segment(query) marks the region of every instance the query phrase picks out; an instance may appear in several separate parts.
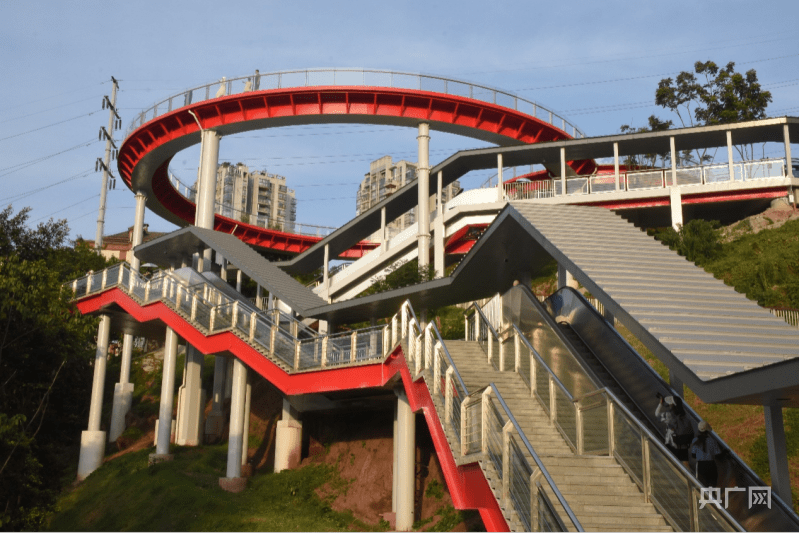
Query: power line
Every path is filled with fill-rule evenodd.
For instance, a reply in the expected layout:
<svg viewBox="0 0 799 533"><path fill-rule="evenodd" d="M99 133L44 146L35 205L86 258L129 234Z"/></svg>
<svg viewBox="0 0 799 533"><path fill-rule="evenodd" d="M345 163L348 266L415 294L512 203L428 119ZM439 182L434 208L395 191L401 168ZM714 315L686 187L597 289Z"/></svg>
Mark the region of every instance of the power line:
<svg viewBox="0 0 799 533"><path fill-rule="evenodd" d="M0 140L1 141L21 136L30 133L51 127L60 124L81 118L85 117L90 116L98 112L97 110L92 112L88 113L74 117L58 122L54 123L21 133L2 138Z"/></svg>
<svg viewBox="0 0 799 533"><path fill-rule="evenodd" d="M4 202L10 200L18 200L32 195L42 191L67 182L86 176L92 173L92 168L79 173L54 183L35 189L26 191L4 198L0 199L0 202Z"/></svg>
<svg viewBox="0 0 799 533"><path fill-rule="evenodd" d="M33 160L8 167L0 170L0 177L5 176L43 161L73 150L90 145L94 140L89 140L59 152Z"/></svg>
<svg viewBox="0 0 799 533"><path fill-rule="evenodd" d="M12 118L7 119L0 121L0 124L25 118L57 109L83 102L97 98L101 98L101 94L96 96L93 96L83 99L65 104L42 110L24 115Z"/></svg>
<svg viewBox="0 0 799 533"><path fill-rule="evenodd" d="M71 208L85 202L98 197L99 193L88 197L76 203L58 210L32 221L33 222L37 222L45 218L50 217L55 214Z"/></svg>

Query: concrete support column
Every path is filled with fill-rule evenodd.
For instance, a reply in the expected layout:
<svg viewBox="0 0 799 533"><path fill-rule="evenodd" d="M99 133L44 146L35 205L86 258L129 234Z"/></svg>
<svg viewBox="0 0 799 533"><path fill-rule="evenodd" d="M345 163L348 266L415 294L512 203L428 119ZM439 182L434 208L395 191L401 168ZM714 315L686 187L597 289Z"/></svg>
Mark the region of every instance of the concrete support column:
<svg viewBox="0 0 799 533"><path fill-rule="evenodd" d="M205 424L205 431L206 439L214 442L221 437L223 430L225 413L224 412L225 389L228 363L226 358L216 355L214 367L214 377L212 395L212 405L211 410L206 419Z"/></svg>
<svg viewBox="0 0 799 533"><path fill-rule="evenodd" d="M790 178L794 178L792 160L789 130L788 126L786 123L783 128L784 143L787 169L786 170L786 176ZM796 190L791 187L788 188L789 193L788 198L789 203L793 204L794 209L796 208L797 200L797 195L799 195Z"/></svg>
<svg viewBox="0 0 799 533"><path fill-rule="evenodd" d="M242 438L242 452L241 462L242 466L247 465L248 459L249 432L252 394L252 374L248 372L247 376L245 394L244 415L243 419Z"/></svg>
<svg viewBox="0 0 799 533"><path fill-rule="evenodd" d="M102 314L98 330L98 335L94 365L94 369L89 417L87 431L82 432L77 476L77 480L83 480L101 465L104 456L106 433L100 430L101 417L110 329L110 316Z"/></svg>
<svg viewBox="0 0 799 533"><path fill-rule="evenodd" d="M126 430L125 417L130 410L132 403L132 396L134 389L134 385L129 382L133 343L133 336L126 333L123 337L123 342L120 374L120 378L119 382L115 384L110 425L108 436L108 442L115 442L120 435Z"/></svg>
<svg viewBox="0 0 799 533"><path fill-rule="evenodd" d="M675 374L671 371L669 371L669 384L674 391L682 398L684 398L684 384L682 380Z"/></svg>
<svg viewBox="0 0 799 533"><path fill-rule="evenodd" d="M679 187L670 187L670 203L672 227L677 231L679 231L684 222L681 198L681 192Z"/></svg>
<svg viewBox="0 0 799 533"><path fill-rule="evenodd" d="M791 487L787 455L787 450L782 411L782 407L776 403L764 405L765 424L772 490L790 507L792 507L792 500Z"/></svg>
<svg viewBox="0 0 799 533"><path fill-rule="evenodd" d="M414 520L415 472L416 447L415 442L415 415L411 409L408 399L403 390L396 391L398 399L397 404L397 433L395 437L397 441L397 468L395 472L396 484L396 520L395 525L397 531L411 531Z"/></svg>
<svg viewBox="0 0 799 533"><path fill-rule="evenodd" d="M291 469L295 468L299 465L301 457L302 435L302 425L299 414L291 405L287 398L283 398L283 406L282 419L278 422L276 431L274 472L277 473L287 469Z"/></svg>
<svg viewBox="0 0 799 533"><path fill-rule="evenodd" d="M732 136L730 129L726 133L727 144L728 160L729 176L730 182L734 182L734 162Z"/></svg>
<svg viewBox="0 0 799 533"><path fill-rule="evenodd" d="M430 239L429 222L430 209L429 208L429 197L430 193L429 180L429 124L423 122L419 124L417 137L418 145L417 187L418 191L417 219L418 227L418 264L420 269L426 268L429 264L429 243Z"/></svg>
<svg viewBox="0 0 799 533"><path fill-rule="evenodd" d="M216 192L219 148L221 136L215 130L201 130L201 159L199 173L199 179L195 218L195 225L200 228L213 229L215 196ZM203 253L203 271L211 270L211 249L206 249Z"/></svg>
<svg viewBox="0 0 799 533"><path fill-rule="evenodd" d="M566 187L566 164L565 147L560 147L560 163L561 173L560 177L562 192L563 197L567 194Z"/></svg>
<svg viewBox="0 0 799 533"><path fill-rule="evenodd" d="M580 286L572 274L562 265L558 263L558 289L566 287L571 287L576 289Z"/></svg>
<svg viewBox="0 0 799 533"><path fill-rule="evenodd" d="M126 333L123 337L123 347L119 382L115 384L113 397L111 421L108 436L108 442L115 442L126 428L125 417L132 405L133 384L129 382L133 343L133 336ZM143 242L143 229L145 213L146 197L140 190L135 196L136 201L134 222L131 243L131 255L129 263L134 271L138 272L140 267L140 261L133 253L134 248Z"/></svg>
<svg viewBox="0 0 799 533"><path fill-rule="evenodd" d="M445 240L444 212L443 199L443 175L440 170L437 174L437 215L434 230L434 266L436 273L436 277L443 277L445 270L445 252L444 248Z"/></svg>
<svg viewBox="0 0 799 533"><path fill-rule="evenodd" d="M670 147L671 169L671 183L672 187L677 187L677 154L675 144L675 137L670 135Z"/></svg>
<svg viewBox="0 0 799 533"><path fill-rule="evenodd" d="M620 190L620 174L619 155L619 151L618 142L613 142L614 158L615 183L615 190L618 191Z"/></svg>
<svg viewBox="0 0 799 533"><path fill-rule="evenodd" d="M169 453L169 446L171 438L173 418L172 417L174 394L175 369L177 357L178 335L173 329L167 327L165 339L162 382L158 424L157 431L156 453L150 456L152 461L172 459Z"/></svg>
<svg viewBox="0 0 799 533"><path fill-rule="evenodd" d="M324 251L323 277L323 281L322 281L325 292L329 292L329 263L330 259L329 252L329 244L325 244Z"/></svg>
<svg viewBox="0 0 799 533"><path fill-rule="evenodd" d="M226 477L229 479L241 477L241 470L242 460L244 417L246 398L247 375L248 371L245 365L239 359L233 359L233 387L231 399L231 406L229 430L228 451Z"/></svg>
<svg viewBox="0 0 799 533"><path fill-rule="evenodd" d="M381 209L381 239L380 237L381 243L381 248L382 252L388 251L388 238L386 224L386 209L384 205Z"/></svg>
<svg viewBox="0 0 799 533"><path fill-rule="evenodd" d="M236 282L236 289L240 294L242 287L242 277L243 275L241 270L240 269L237 271Z"/></svg>
<svg viewBox="0 0 799 533"><path fill-rule="evenodd" d="M204 362L204 354L192 346L187 344L183 385L180 390L179 396L176 429L176 441L177 445L196 446L202 444L204 408L206 401L206 394L202 387L202 370Z"/></svg>
<svg viewBox="0 0 799 533"><path fill-rule="evenodd" d="M497 190L497 201L501 203L504 199L503 176L503 154L499 153L497 156L498 173L497 174L498 179Z"/></svg>
<svg viewBox="0 0 799 533"><path fill-rule="evenodd" d="M396 514L397 508L398 482L399 478L398 471L398 460L399 448L398 444L399 440L398 427L398 409L399 400L394 404L393 421L393 455L392 478L392 512Z"/></svg>

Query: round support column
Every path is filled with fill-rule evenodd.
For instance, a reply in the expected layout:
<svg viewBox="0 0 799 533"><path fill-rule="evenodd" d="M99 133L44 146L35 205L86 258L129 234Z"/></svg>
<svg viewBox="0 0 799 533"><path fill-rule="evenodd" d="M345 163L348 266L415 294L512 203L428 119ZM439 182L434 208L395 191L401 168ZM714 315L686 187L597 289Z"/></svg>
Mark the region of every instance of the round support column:
<svg viewBox="0 0 799 533"><path fill-rule="evenodd" d="M429 180L429 124L425 123L420 123L418 127L418 160L417 171L418 201L416 218L418 225L418 264L420 269L426 269L429 264L429 245L430 238L429 221L430 217L429 200L430 193Z"/></svg>
<svg viewBox="0 0 799 533"><path fill-rule="evenodd" d="M178 334L172 329L167 326L165 339L162 382L157 432L156 453L150 455L150 463L171 459L169 449L173 428L173 421L174 387L178 342Z"/></svg>
<svg viewBox="0 0 799 533"><path fill-rule="evenodd" d="M230 492L239 492L245 488L246 480L241 476L242 468L242 453L244 434L244 415L246 404L247 368L239 359L233 359L233 383L232 388L228 446L226 477L218 479L220 487Z"/></svg>
<svg viewBox="0 0 799 533"><path fill-rule="evenodd" d="M395 473L397 494L396 501L396 531L410 531L413 527L414 517L415 471L416 448L415 443L415 415L411 409L408 399L404 391L400 390L396 392L398 398L397 419L397 469Z"/></svg>
<svg viewBox="0 0 799 533"><path fill-rule="evenodd" d="M299 464L301 459L302 433L302 424L299 418L299 414L291 405L287 398L283 398L283 408L282 419L278 421L276 433L275 457L274 472L277 473L283 470L296 468Z"/></svg>
<svg viewBox="0 0 799 533"><path fill-rule="evenodd" d="M87 431L82 431L77 479L83 480L101 465L104 456L106 432L100 430L102 408L110 327L110 317L102 314L98 331L98 337L94 365L94 370L88 426Z"/></svg>

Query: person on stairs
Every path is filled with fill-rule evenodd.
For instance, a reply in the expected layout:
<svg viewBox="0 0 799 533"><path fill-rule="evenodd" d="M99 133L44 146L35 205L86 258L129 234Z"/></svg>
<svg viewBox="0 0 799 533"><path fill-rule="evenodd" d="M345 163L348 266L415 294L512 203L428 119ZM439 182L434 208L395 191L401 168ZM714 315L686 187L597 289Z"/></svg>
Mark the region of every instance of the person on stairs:
<svg viewBox="0 0 799 533"><path fill-rule="evenodd" d="M718 473L715 458L722 453L719 445L715 438L711 435L712 428L708 422L703 420L698 424L699 435L693 439L690 449L691 456L696 458L696 477L705 487L713 487L717 485Z"/></svg>
<svg viewBox="0 0 799 533"><path fill-rule="evenodd" d="M694 437L694 432L690 421L687 416L683 406L682 399L678 396L668 396L664 397L658 394L658 397L660 401L655 414L666 425L667 430L664 441L667 446L682 463L687 468L689 468L689 449Z"/></svg>

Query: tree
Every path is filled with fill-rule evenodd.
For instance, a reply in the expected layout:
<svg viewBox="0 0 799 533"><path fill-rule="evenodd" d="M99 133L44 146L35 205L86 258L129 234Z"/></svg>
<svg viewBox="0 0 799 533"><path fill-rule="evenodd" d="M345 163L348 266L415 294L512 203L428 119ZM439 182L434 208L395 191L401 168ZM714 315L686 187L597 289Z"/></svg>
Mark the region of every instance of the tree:
<svg viewBox="0 0 799 533"><path fill-rule="evenodd" d="M629 155L625 158L623 163L630 169L645 167L652 167L656 165L658 157L661 159L661 164L665 165L665 163L671 156L667 153L651 153L647 154L637 154ZM630 125L623 125L619 128L621 133L638 133L654 131L664 131L669 129L673 126L673 121L662 121L652 114L648 120L648 126L636 128Z"/></svg>
<svg viewBox="0 0 799 533"><path fill-rule="evenodd" d="M65 244L69 229L65 221L49 221L31 229L26 226L29 209L24 209L15 215L10 207L0 212L0 530L35 530L41 528L54 502L66 469L73 467L74 452L64 453L78 441L86 416L97 320L80 314L69 301L71 296L61 289L65 281L90 269L102 269L107 262L83 243Z"/></svg>
<svg viewBox="0 0 799 533"><path fill-rule="evenodd" d="M722 249L720 238L720 222L695 219L680 227L679 232L670 227L655 235L656 238L689 260L700 266L718 257Z"/></svg>
<svg viewBox="0 0 799 533"><path fill-rule="evenodd" d="M694 65L695 73L683 71L675 79L665 78L660 81L655 96L656 104L674 112L683 126L726 124L761 119L766 117L766 108L772 100L771 92L761 90L755 69L751 69L744 74L734 71L735 62L729 62L723 69L711 61L704 62L697 61ZM704 162L707 158L706 151L696 156L700 162ZM745 148L739 151L744 158L752 158Z"/></svg>

